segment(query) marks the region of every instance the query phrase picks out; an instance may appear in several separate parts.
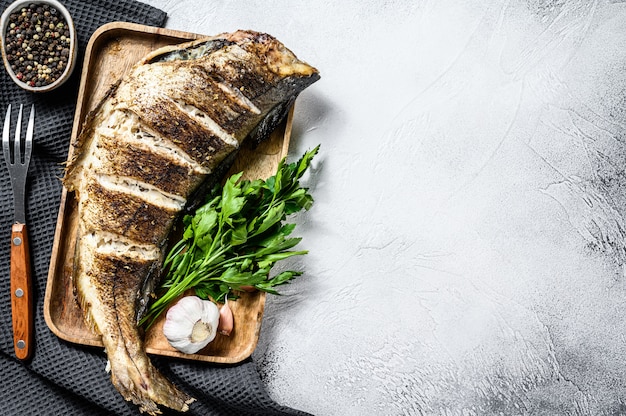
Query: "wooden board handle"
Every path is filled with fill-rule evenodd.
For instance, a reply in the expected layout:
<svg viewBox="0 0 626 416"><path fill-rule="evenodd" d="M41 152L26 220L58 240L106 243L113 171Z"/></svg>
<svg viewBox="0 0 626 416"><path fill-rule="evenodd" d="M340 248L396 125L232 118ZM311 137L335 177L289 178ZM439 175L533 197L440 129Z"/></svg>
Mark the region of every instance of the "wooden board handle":
<svg viewBox="0 0 626 416"><path fill-rule="evenodd" d="M31 270L29 248L26 224L16 223L12 225L11 246L11 255L10 266L12 319L14 344L16 357L22 360L30 359L33 349L33 338L34 326L32 299Z"/></svg>

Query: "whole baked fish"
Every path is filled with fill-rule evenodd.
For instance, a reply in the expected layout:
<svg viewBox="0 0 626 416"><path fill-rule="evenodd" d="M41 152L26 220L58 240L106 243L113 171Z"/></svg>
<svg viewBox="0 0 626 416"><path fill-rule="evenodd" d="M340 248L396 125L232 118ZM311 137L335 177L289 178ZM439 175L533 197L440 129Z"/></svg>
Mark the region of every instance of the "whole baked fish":
<svg viewBox="0 0 626 416"><path fill-rule="evenodd" d="M178 389L153 366L145 352L141 334L137 325L159 272L167 239L175 220L207 181L217 181L243 140L262 140L280 122L299 93L320 77L317 70L296 58L292 52L270 35L248 31L240 31L155 50L134 66L128 75L114 86L86 120L63 179L68 190L75 192L78 203L78 230L73 277L75 289L87 322L100 334L108 357L112 382L124 398L140 406L140 410L152 414L160 413L158 404L184 412L194 399Z"/></svg>

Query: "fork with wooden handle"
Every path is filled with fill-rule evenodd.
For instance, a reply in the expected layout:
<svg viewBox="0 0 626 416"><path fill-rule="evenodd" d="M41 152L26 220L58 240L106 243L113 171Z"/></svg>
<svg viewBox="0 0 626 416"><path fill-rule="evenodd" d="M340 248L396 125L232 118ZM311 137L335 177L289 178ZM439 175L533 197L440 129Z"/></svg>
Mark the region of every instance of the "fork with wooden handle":
<svg viewBox="0 0 626 416"><path fill-rule="evenodd" d="M3 132L2 143L4 157L10 176L13 191L15 220L12 227L11 244L10 277L13 334L15 354L18 359L25 360L31 357L33 350L33 338L34 328L30 257L26 222L25 201L26 181L32 149L32 145L34 125L34 104L31 108L26 134L23 142L21 136L22 112L24 106L20 105L15 131L14 140L11 144L10 136L11 118L11 105L9 105L6 114Z"/></svg>

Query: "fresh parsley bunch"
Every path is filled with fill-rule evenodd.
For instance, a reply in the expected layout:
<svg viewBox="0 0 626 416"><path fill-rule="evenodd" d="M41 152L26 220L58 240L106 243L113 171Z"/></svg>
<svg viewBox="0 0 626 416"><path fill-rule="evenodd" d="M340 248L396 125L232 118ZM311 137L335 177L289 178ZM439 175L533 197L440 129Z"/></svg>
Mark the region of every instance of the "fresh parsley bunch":
<svg viewBox="0 0 626 416"><path fill-rule="evenodd" d="M284 271L270 278L270 271L276 262L293 256L304 255L307 251L291 251L302 239L289 237L296 225L283 223L288 215L310 208L314 201L307 188L300 187L299 181L319 150L319 146L306 152L296 163L287 164L284 158L279 164L275 175L265 180L241 180L242 172L229 177L223 186L214 188L205 204L197 209L193 215L186 215L183 220L185 229L181 240L173 246L164 261L164 267L167 272L159 290L157 300L151 304L140 324L151 323L175 300L187 290L194 289L197 296L206 299L210 298L217 302L224 301L225 297L237 298L233 292L253 288L266 292L277 294L275 287L286 283L303 273L296 271Z"/></svg>

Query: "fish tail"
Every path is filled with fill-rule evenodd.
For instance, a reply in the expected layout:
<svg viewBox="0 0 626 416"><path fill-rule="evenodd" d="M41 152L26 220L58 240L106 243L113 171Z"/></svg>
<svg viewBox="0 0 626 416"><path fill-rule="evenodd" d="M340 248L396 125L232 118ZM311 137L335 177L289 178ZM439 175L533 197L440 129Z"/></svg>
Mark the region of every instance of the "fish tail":
<svg viewBox="0 0 626 416"><path fill-rule="evenodd" d="M123 359L118 358L109 362L111 366L111 381L114 386L126 400L130 401L139 406L140 411L152 415L161 414L159 405L173 409L180 412L185 412L189 410L189 405L196 400L180 390L156 369L145 354L138 352L137 356L133 357L128 356Z"/></svg>

